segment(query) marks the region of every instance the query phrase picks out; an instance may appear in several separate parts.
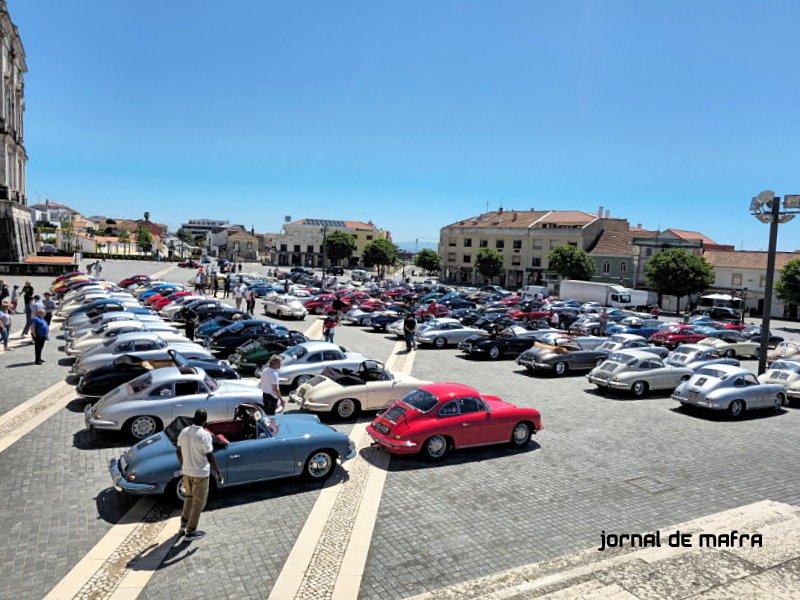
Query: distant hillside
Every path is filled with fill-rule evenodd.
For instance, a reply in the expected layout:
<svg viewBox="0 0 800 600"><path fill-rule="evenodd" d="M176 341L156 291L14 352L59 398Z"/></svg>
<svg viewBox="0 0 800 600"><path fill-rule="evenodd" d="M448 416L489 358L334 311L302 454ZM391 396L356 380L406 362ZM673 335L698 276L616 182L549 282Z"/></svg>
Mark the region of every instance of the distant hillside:
<svg viewBox="0 0 800 600"><path fill-rule="evenodd" d="M395 242L395 243L400 249L413 252L426 248L434 250L437 250L439 244L435 241L424 241L420 240L418 243L412 240L413 241Z"/></svg>

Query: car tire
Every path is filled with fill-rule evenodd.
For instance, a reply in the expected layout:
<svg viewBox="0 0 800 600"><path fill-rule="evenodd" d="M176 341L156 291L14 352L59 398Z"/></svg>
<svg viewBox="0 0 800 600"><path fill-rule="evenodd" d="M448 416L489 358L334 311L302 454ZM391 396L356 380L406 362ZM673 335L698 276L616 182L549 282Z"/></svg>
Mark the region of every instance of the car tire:
<svg viewBox="0 0 800 600"><path fill-rule="evenodd" d="M631 389L632 394L636 397L641 397L645 395L648 390L648 386L646 382L642 381L637 381L632 384Z"/></svg>
<svg viewBox="0 0 800 600"><path fill-rule="evenodd" d="M560 376L564 375L567 371L567 367L566 363L562 361L559 361L554 364L553 371L555 375Z"/></svg>
<svg viewBox="0 0 800 600"><path fill-rule="evenodd" d="M329 478L336 466L335 455L333 451L326 449L321 449L311 453L305 462L302 475L307 481L322 482Z"/></svg>
<svg viewBox="0 0 800 600"><path fill-rule="evenodd" d="M775 398L775 402L773 404L772 410L777 411L781 410L783 406L787 404L787 400L785 395L781 393L777 393Z"/></svg>
<svg viewBox="0 0 800 600"><path fill-rule="evenodd" d="M502 355L502 354L501 350L497 347L495 346L490 349L489 353L489 357L494 360L498 360Z"/></svg>
<svg viewBox="0 0 800 600"><path fill-rule="evenodd" d="M535 372L535 368L533 366L529 365L525 365L526 372L533 373Z"/></svg>
<svg viewBox="0 0 800 600"><path fill-rule="evenodd" d="M724 356L727 358L735 358L735 352L733 349L729 349L725 351Z"/></svg>
<svg viewBox="0 0 800 600"><path fill-rule="evenodd" d="M598 328L593 328L591 332L592 335L595 336L599 336L600 334L600 329Z"/></svg>
<svg viewBox="0 0 800 600"><path fill-rule="evenodd" d="M164 428L161 422L157 417L146 415L141 415L130 419L125 423L124 428L125 432L129 437L138 441L146 438Z"/></svg>
<svg viewBox="0 0 800 600"><path fill-rule="evenodd" d="M311 374L303 374L298 376L293 380L292 387L295 389L301 385L305 383L315 376Z"/></svg>
<svg viewBox="0 0 800 600"><path fill-rule="evenodd" d="M450 440L445 436L440 434L436 434L427 439L424 443L421 451L425 459L431 462L438 462L443 460L449 454L452 445Z"/></svg>
<svg viewBox="0 0 800 600"><path fill-rule="evenodd" d="M360 404L358 400L351 398L347 398L339 401L334 405L333 411L337 418L341 420L348 420L356 417L360 411Z"/></svg>
<svg viewBox="0 0 800 600"><path fill-rule="evenodd" d="M738 399L731 402L728 408L729 415L733 418L739 418L745 413L746 407L743 401Z"/></svg>
<svg viewBox="0 0 800 600"><path fill-rule="evenodd" d="M524 448L529 444L532 433L530 424L526 422L519 422L513 428L509 442L512 447L517 448Z"/></svg>
<svg viewBox="0 0 800 600"><path fill-rule="evenodd" d="M166 485L164 493L164 499L169 503L176 506L183 506L185 495L183 480L182 476L180 476L175 478Z"/></svg>
<svg viewBox="0 0 800 600"><path fill-rule="evenodd" d="M446 338L442 337L438 337L434 339L434 345L437 349L441 349L445 347L447 344Z"/></svg>

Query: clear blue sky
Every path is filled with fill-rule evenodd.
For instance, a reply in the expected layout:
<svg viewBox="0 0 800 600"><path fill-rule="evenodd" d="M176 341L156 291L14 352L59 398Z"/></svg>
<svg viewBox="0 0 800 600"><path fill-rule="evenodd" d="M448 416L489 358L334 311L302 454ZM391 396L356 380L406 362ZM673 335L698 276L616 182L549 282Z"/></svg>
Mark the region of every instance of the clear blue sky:
<svg viewBox="0 0 800 600"><path fill-rule="evenodd" d="M717 241L756 250L766 247L767 229L747 213L750 198L763 189L800 194L800 76L800 6L799 2L675 1L419 1L387 2L230 0L8 0L9 10L21 33L28 57L26 132L30 200L49 197L87 213L134 217L149 209L152 219L175 225L190 217L224 218L264 231L278 231L284 216L365 219L391 230L395 240L437 239L440 226L495 208L596 210L600 206L645 227L699 229ZM781 228L780 249L800 249L799 219Z"/></svg>

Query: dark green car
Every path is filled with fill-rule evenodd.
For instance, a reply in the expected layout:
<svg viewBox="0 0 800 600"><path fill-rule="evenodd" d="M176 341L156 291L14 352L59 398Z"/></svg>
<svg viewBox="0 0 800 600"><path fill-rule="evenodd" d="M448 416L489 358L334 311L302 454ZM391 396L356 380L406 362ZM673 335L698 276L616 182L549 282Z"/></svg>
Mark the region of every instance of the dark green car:
<svg viewBox="0 0 800 600"><path fill-rule="evenodd" d="M235 353L231 354L228 359L231 364L241 371L252 371L265 364L271 356L281 353L297 344L309 341L305 335L297 331L290 331L285 335L279 335L268 337L263 337L249 341L236 348Z"/></svg>

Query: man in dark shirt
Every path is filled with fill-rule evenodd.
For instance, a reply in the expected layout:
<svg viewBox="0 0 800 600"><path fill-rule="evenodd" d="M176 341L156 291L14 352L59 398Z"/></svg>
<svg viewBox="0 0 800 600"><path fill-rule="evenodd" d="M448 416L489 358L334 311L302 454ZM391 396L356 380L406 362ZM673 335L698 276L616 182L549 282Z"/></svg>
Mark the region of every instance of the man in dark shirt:
<svg viewBox="0 0 800 600"><path fill-rule="evenodd" d="M31 325L31 320L33 316L33 310L32 306L33 302L34 290L29 281L26 281L21 291L24 303L24 310L26 317L26 323L22 332L21 337L25 337L30 329Z"/></svg>
<svg viewBox="0 0 800 600"><path fill-rule="evenodd" d="M406 352L410 353L414 347L414 337L417 325L416 320L412 314L408 314L404 320L403 328L406 347Z"/></svg>
<svg viewBox="0 0 800 600"><path fill-rule="evenodd" d="M49 327L45 319L46 310L39 310L31 319L30 325L31 327L31 334L34 343L35 357L35 364L40 365L44 363L41 357L42 350L44 346L45 341L47 341L49 334Z"/></svg>

